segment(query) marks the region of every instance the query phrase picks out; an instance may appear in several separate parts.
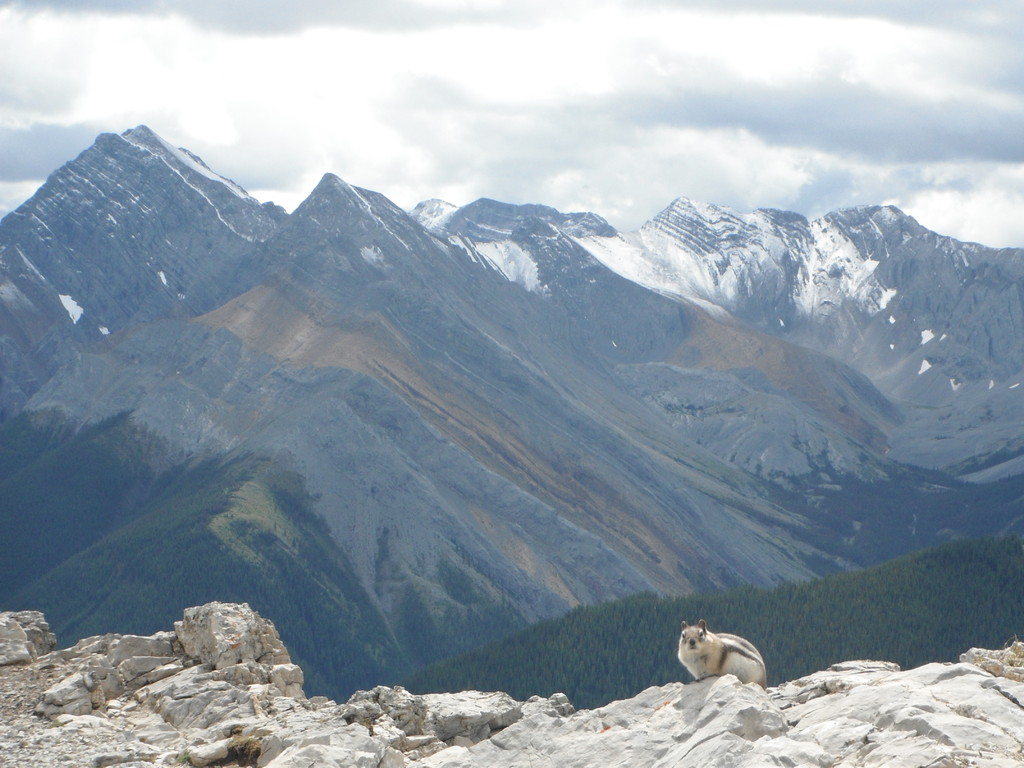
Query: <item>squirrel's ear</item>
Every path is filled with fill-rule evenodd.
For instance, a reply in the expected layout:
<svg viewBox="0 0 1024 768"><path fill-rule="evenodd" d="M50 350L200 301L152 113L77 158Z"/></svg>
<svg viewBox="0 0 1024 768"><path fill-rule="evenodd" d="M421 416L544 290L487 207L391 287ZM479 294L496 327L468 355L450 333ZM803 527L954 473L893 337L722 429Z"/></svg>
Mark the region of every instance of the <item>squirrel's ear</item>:
<svg viewBox="0 0 1024 768"><path fill-rule="evenodd" d="M684 620L681 625L681 629L684 631L687 629L688 625L688 623Z"/></svg>
<svg viewBox="0 0 1024 768"><path fill-rule="evenodd" d="M698 627L702 630L707 631L707 628L706 623L704 619L700 619L698 623Z"/></svg>

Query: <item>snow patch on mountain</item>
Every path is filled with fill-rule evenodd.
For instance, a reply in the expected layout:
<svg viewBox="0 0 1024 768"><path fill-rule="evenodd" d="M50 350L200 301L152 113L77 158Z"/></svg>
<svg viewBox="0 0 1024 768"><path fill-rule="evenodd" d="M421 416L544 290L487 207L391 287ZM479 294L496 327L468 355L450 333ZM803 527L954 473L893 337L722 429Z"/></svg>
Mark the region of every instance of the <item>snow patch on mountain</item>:
<svg viewBox="0 0 1024 768"><path fill-rule="evenodd" d="M84 312L83 308L69 295L65 294L59 294L59 298L66 311L67 311L73 323L77 324Z"/></svg>
<svg viewBox="0 0 1024 768"><path fill-rule="evenodd" d="M886 309L898 292L881 284L874 274L880 262L865 255L835 221L825 217L811 222L796 214L761 209L744 215L727 208L680 198L635 233L618 233L612 236L590 235L574 239L600 261L624 277L659 292L691 299L702 299L733 311L752 296L774 293L777 299L788 299L800 315L811 316L850 299L871 315ZM785 327L785 319L779 318L779 327Z"/></svg>
<svg viewBox="0 0 1024 768"><path fill-rule="evenodd" d="M518 283L531 292L542 292L544 287L540 280L536 263L527 251L513 241L506 240L476 243L474 249L510 281Z"/></svg>
<svg viewBox="0 0 1024 768"><path fill-rule="evenodd" d="M371 246L364 246L360 248L360 254L366 262L374 266L383 266L385 263L384 255L378 246L375 245Z"/></svg>
<svg viewBox="0 0 1024 768"><path fill-rule="evenodd" d="M453 214L459 210L457 206L442 200L434 198L418 203L410 213L411 217L433 234L444 237L446 226Z"/></svg>
<svg viewBox="0 0 1024 768"><path fill-rule="evenodd" d="M659 292L679 296L686 295L680 284L679 266L671 261L671 254L661 254L648 247L639 233L619 233L611 237L591 236L574 239L595 258L613 271L634 282Z"/></svg>
<svg viewBox="0 0 1024 768"><path fill-rule="evenodd" d="M834 223L827 219L818 219L810 223L810 230L813 246L805 255L804 280L797 289L797 305L804 315L813 315L824 306L841 303L846 298L852 299L870 314L874 314L886 308L896 292L885 288L879 284L874 274L879 264L877 260L865 257L856 246Z"/></svg>

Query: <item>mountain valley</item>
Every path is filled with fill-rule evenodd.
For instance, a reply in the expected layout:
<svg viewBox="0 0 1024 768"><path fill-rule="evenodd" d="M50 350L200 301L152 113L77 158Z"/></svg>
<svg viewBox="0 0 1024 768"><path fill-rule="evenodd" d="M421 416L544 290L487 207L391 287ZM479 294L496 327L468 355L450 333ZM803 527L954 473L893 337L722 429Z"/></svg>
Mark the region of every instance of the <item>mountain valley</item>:
<svg viewBox="0 0 1024 768"><path fill-rule="evenodd" d="M961 243L931 232L891 206L841 210L814 221L783 211L737 212L680 198L636 232L620 233L598 215L482 200L460 207L429 200L410 212L328 173L294 212L260 201L142 125L121 135L104 134L0 223L0 519L19 554L4 567L0 589L21 607L43 610L61 637L73 640L105 626L145 634L165 625L185 607L210 600L246 601L278 620L282 634L330 613L336 648L292 646L312 682L335 694L380 682L574 607L646 592L677 595L744 584L766 586L858 568L956 537L1022 532L1024 389L1024 251ZM133 584L119 582L117 564L137 575Z"/></svg>

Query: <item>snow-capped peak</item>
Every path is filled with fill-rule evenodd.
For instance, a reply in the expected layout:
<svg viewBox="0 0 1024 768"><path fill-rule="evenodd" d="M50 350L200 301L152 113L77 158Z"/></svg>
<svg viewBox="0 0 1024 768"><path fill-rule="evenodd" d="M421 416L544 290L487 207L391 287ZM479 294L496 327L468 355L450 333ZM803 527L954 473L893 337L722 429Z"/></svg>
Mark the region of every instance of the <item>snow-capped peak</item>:
<svg viewBox="0 0 1024 768"><path fill-rule="evenodd" d="M419 202L410 212L410 216L430 232L436 235L443 236L448 222L454 213L458 210L458 206L437 198L433 198Z"/></svg>
<svg viewBox="0 0 1024 768"><path fill-rule="evenodd" d="M734 312L756 297L770 307L789 304L796 313L808 316L850 297L872 314L885 308L893 296L873 275L879 262L863 254L838 225L826 218L810 222L799 214L764 208L744 214L722 206L679 198L634 233L576 238L599 260L623 276L660 292L711 302Z"/></svg>

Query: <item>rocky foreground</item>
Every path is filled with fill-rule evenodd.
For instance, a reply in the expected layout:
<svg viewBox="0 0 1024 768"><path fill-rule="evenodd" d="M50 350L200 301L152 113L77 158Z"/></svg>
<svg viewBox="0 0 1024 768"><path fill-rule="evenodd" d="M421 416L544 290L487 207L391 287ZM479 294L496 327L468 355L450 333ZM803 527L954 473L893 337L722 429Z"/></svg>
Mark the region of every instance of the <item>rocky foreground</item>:
<svg viewBox="0 0 1024 768"><path fill-rule="evenodd" d="M0 766L127 768L160 765L350 768L456 768L621 766L1024 766L1024 642L1002 651L971 650L956 664L930 664L906 672L887 662L851 661L765 691L730 676L650 688L633 697L593 710L575 711L564 694L518 702L503 693L411 694L400 687L358 692L344 704L304 695L302 670L292 662L274 627L246 605L213 603L187 610L173 630L146 636L112 634L89 638L61 651L40 612L0 612Z"/></svg>

